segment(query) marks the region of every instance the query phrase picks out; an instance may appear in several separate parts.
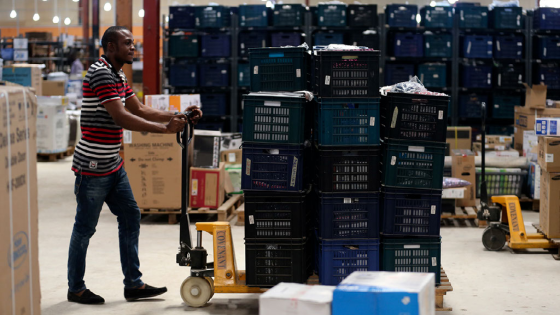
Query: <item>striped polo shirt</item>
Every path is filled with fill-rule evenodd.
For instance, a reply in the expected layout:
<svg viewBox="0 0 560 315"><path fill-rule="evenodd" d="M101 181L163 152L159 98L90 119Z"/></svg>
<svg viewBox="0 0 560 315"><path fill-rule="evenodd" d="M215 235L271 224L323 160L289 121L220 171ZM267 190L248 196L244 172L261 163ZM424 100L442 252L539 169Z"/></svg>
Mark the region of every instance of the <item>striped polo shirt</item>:
<svg viewBox="0 0 560 315"><path fill-rule="evenodd" d="M83 175L98 176L105 176L117 171L122 167L123 161L119 155L123 132L122 127L116 124L111 116L104 107L105 103L115 100L121 100L123 107L125 100L135 95L128 84L122 68L117 74L104 55L99 60L90 66L83 82L83 97L80 121L82 136L76 147L73 160L72 170Z"/></svg>

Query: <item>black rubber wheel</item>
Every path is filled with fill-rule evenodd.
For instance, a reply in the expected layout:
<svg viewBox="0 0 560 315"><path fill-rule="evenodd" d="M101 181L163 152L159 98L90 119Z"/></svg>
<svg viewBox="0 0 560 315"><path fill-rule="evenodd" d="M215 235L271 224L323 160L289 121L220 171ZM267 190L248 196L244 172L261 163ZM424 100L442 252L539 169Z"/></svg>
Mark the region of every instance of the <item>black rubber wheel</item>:
<svg viewBox="0 0 560 315"><path fill-rule="evenodd" d="M489 226L484 231L482 237L482 241L485 248L490 251L498 251L502 249L506 244L507 240L505 231L497 227Z"/></svg>

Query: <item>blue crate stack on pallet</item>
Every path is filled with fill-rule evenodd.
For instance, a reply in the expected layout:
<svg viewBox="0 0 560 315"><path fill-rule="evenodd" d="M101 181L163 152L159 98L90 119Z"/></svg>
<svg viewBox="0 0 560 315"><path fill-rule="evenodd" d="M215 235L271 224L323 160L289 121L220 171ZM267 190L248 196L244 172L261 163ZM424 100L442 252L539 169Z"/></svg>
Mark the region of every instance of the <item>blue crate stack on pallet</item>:
<svg viewBox="0 0 560 315"><path fill-rule="evenodd" d="M534 40L534 58L537 63L533 63L533 69L532 80L533 84L543 84L547 85L547 94L550 99L557 99L560 95L560 8L542 8L535 9L533 17L533 26L535 35Z"/></svg>
<svg viewBox="0 0 560 315"><path fill-rule="evenodd" d="M420 94L390 93L381 97L381 134L383 149L383 156L381 161L382 201L382 256L381 260L382 270L391 271L432 272L436 274L436 283L440 284L441 248L440 227L443 173L446 147L447 114L450 97Z"/></svg>
<svg viewBox="0 0 560 315"><path fill-rule="evenodd" d="M326 47L315 46L313 51L312 82L314 95L317 99L317 106L315 110L314 143L314 163L317 210L314 220L317 228L315 245L316 255L315 269L319 276L319 282L325 285L336 285L354 271L368 271L379 270L379 211L380 207L379 180L380 149L379 142L379 51L362 47L356 50L333 50Z"/></svg>
<svg viewBox="0 0 560 315"><path fill-rule="evenodd" d="M309 54L306 48L301 47L281 48L267 47L269 48L249 48L250 93L243 96L242 189L245 195L245 226L246 278L248 286L271 287L281 282L305 283L312 272L313 260L313 243L310 239L311 235L311 220L313 212L312 189L310 184L312 109L311 92L294 92L308 89Z"/></svg>

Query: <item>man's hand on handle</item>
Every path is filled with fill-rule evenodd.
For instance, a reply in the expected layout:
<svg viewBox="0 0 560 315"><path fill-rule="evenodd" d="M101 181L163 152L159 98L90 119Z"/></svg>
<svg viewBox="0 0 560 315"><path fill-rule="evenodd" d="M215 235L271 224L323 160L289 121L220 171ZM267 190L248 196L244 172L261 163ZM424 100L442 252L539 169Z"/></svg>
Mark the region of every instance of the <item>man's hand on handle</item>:
<svg viewBox="0 0 560 315"><path fill-rule="evenodd" d="M181 113L182 114L177 114L173 116L166 126L166 133L177 133L181 131L183 131L184 127L187 122L187 116Z"/></svg>
<svg viewBox="0 0 560 315"><path fill-rule="evenodd" d="M186 111L190 111L192 112L191 119L191 124L192 122L195 126L197 124L200 119L201 119L203 114L199 107L195 105L191 105L193 106L189 106Z"/></svg>

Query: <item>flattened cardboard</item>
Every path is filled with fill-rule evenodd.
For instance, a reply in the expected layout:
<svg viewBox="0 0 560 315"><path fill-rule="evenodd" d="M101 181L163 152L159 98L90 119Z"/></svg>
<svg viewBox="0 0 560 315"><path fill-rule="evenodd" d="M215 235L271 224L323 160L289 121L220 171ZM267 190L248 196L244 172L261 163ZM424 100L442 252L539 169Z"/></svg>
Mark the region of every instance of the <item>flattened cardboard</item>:
<svg viewBox="0 0 560 315"><path fill-rule="evenodd" d="M525 83L523 83L526 89L525 107L529 108L538 109L546 109L546 101L547 89L546 85L540 84L539 85L535 84L530 87Z"/></svg>
<svg viewBox="0 0 560 315"><path fill-rule="evenodd" d="M47 80L42 82L42 92L43 90L42 96L65 96L66 94L65 95L66 82L64 81L49 81Z"/></svg>
<svg viewBox="0 0 560 315"><path fill-rule="evenodd" d="M542 169L551 172L560 172L560 138L554 137L539 137L538 142L538 162Z"/></svg>
<svg viewBox="0 0 560 315"><path fill-rule="evenodd" d="M542 170L541 181L541 194L539 218L539 225L548 238L560 238L560 199L557 197L560 196L560 173L552 173Z"/></svg>
<svg viewBox="0 0 560 315"><path fill-rule="evenodd" d="M456 206L461 207L467 207L476 206L476 180L475 157L473 152L469 150L452 150L452 177L462 179L471 183L472 184L466 187L463 199L456 199Z"/></svg>

